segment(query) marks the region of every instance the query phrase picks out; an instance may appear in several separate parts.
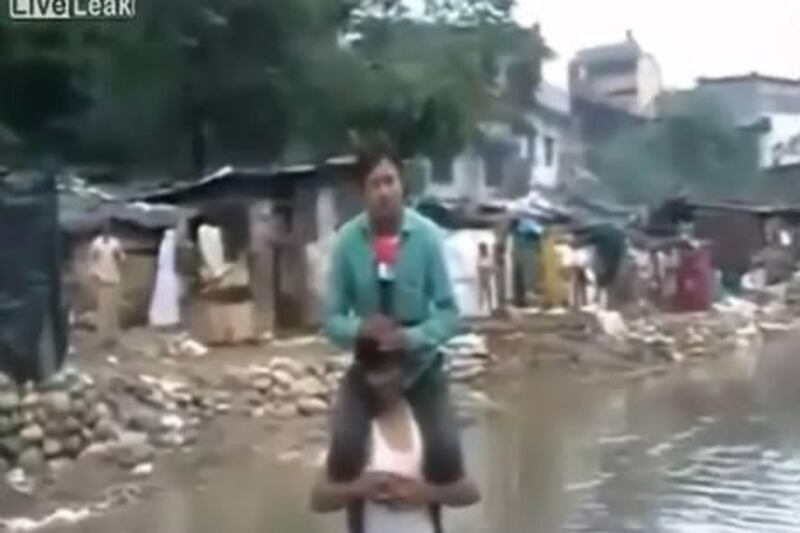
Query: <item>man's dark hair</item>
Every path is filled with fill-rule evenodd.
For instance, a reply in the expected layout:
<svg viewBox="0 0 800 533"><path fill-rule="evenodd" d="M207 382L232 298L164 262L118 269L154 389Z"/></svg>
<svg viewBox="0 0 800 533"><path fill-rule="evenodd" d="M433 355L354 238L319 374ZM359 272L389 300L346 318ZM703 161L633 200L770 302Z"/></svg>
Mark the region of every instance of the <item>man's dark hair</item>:
<svg viewBox="0 0 800 533"><path fill-rule="evenodd" d="M360 185L364 185L368 176L382 161L386 160L392 162L399 170L402 165L402 160L391 142L387 138L379 137L358 149L357 158L355 166L355 175Z"/></svg>

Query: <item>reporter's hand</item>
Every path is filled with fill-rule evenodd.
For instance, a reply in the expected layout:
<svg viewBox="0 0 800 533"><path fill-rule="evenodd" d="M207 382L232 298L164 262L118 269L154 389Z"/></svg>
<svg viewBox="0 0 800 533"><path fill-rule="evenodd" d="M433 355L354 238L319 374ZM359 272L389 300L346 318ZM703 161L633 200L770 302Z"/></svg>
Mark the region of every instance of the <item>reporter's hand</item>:
<svg viewBox="0 0 800 533"><path fill-rule="evenodd" d="M407 349L408 343L407 336L403 328L395 326L384 334L379 340L379 345L381 350L391 352L403 352Z"/></svg>
<svg viewBox="0 0 800 533"><path fill-rule="evenodd" d="M393 321L384 315L380 314L377 314L363 320L359 328L358 335L359 339L367 339L379 342L395 327Z"/></svg>

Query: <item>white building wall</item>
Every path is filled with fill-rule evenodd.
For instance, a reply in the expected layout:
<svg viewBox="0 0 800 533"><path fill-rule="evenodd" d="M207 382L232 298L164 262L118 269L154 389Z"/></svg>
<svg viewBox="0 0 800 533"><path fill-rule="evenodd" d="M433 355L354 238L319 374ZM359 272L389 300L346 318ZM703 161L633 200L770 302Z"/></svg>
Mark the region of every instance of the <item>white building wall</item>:
<svg viewBox="0 0 800 533"><path fill-rule="evenodd" d="M529 114L526 118L529 124L535 127L537 133L536 138L535 151L530 170L529 186L551 188L557 187L558 183L560 156L563 147L564 133L564 127L556 125L533 114ZM546 156L546 146L548 137L553 140L553 159L548 163ZM520 152L523 158L530 158L526 148ZM528 147L524 137L520 137L521 145Z"/></svg>
<svg viewBox="0 0 800 533"><path fill-rule="evenodd" d="M771 123L771 130L762 136L760 142L760 155L762 168L771 168L800 163L800 114L773 114L768 116Z"/></svg>
<svg viewBox="0 0 800 533"><path fill-rule="evenodd" d="M647 116L655 116L656 112L656 100L663 90L662 76L660 66L652 56L645 54L640 58L638 68L638 108L636 111Z"/></svg>
<svg viewBox="0 0 800 533"><path fill-rule="evenodd" d="M613 93L637 87L637 71L633 67L629 72L611 75L595 76L590 81L591 87L591 91L595 94L601 95L605 98L611 98Z"/></svg>
<svg viewBox="0 0 800 533"><path fill-rule="evenodd" d="M515 154L519 158L531 161L528 177L527 187L538 187L553 188L557 186L560 172L561 155L565 146L565 139L567 135L568 123L555 121L551 118L544 118L532 112L525 116L527 123L536 130L533 159L528 152L528 138L523 135L514 135L520 150ZM425 172L427 176L426 195L449 200L470 200L476 202L497 199L503 192L501 187L491 187L487 185L485 165L481 154L473 147L469 147L453 159L452 182L444 184L433 180L431 162L426 160ZM552 159L548 162L547 157L547 139L552 139L553 145ZM510 136L510 131L504 133Z"/></svg>
<svg viewBox="0 0 800 533"><path fill-rule="evenodd" d="M432 168L428 161L426 172L428 176L426 194L445 199L470 199L477 200L494 193L491 189L486 186L485 182L483 162L480 156L475 150L468 148L454 158L452 172L452 181L446 184L432 180Z"/></svg>

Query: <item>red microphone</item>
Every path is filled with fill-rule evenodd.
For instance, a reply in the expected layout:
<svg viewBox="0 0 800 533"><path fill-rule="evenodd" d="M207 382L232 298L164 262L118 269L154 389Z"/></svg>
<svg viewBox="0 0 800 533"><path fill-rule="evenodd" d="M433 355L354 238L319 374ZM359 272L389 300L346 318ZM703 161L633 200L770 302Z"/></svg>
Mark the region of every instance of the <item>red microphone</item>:
<svg viewBox="0 0 800 533"><path fill-rule="evenodd" d="M394 236L379 236L374 239L373 244L373 252L375 260L378 265L384 264L388 267L393 267L397 260L399 246L398 245L398 238Z"/></svg>
<svg viewBox="0 0 800 533"><path fill-rule="evenodd" d="M394 298L393 298L395 275L395 267L399 252L399 239L395 236L379 236L374 238L373 243L373 254L376 265L376 271L379 288L379 303L381 311L385 316L392 316Z"/></svg>

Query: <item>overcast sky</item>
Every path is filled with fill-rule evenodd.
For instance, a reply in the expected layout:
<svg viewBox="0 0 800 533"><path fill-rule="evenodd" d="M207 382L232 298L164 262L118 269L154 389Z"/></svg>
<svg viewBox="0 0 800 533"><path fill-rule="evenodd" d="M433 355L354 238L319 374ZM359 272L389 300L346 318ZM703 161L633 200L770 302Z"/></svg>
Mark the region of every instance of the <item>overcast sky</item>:
<svg viewBox="0 0 800 533"><path fill-rule="evenodd" d="M545 76L548 81L562 86L566 86L566 65L575 51L585 47L622 40L627 29L631 29L639 43L660 62L666 87L689 87L698 76L717 76L757 72L800 79L800 0L518 0L517 19L527 25L536 21L540 22L546 39L560 56L545 67Z"/></svg>

